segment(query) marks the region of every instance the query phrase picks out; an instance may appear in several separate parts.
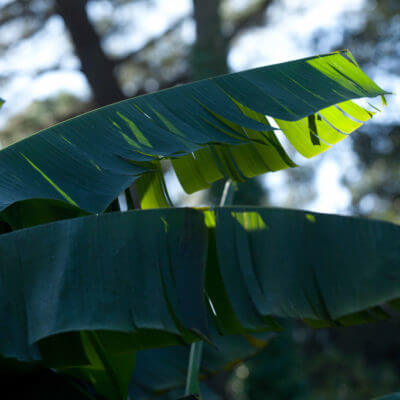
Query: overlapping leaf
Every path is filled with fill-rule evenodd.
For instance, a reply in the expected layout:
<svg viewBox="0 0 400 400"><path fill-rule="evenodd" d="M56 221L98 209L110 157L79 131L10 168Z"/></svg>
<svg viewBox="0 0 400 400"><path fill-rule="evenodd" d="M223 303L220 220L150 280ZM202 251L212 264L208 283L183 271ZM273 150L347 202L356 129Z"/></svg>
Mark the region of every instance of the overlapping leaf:
<svg viewBox="0 0 400 400"><path fill-rule="evenodd" d="M44 357L51 365L73 366L87 363L88 355L82 331L96 331L97 339L113 353L191 342L199 338L210 340L209 319L222 334L278 330L280 318L299 318L314 326L357 324L388 317L382 306L397 308L397 300L400 296L398 255L400 250L400 227L389 223L285 210L228 207L207 211L191 209L167 209L104 214L61 221L0 235L0 319L3 323L0 330L0 354L24 360L39 360ZM55 352L56 345L66 340L68 344L64 351Z"/></svg>
<svg viewBox="0 0 400 400"><path fill-rule="evenodd" d="M34 398L46 399L55 397L64 399L94 399L89 395L94 393L94 388L109 399L118 398L126 398L125 394L113 396L112 390L106 388L110 383L106 373L94 383L89 374L84 376L83 371L91 370L86 366L81 366L73 371L69 368L63 368L69 375L59 374L36 363L26 363L0 357L0 381L4 389L11 391L19 398L34 394ZM134 372L131 376L132 368L129 362L127 367L123 361L131 361L120 359L122 367L128 371L129 375L126 381L130 384L129 392L130 398L137 400L160 399L158 400L175 399L183 396L186 377L186 371L190 349L189 345L184 345L138 351ZM215 331L212 335L213 346L205 343L201 367L201 381L219 372L230 370L244 361L256 355L266 346L273 335L268 333L245 335L236 335L221 337ZM207 393L207 399L220 399L211 391L206 382L202 382L202 393ZM74 379L69 376L72 372L81 379ZM132 353L123 353L130 358ZM124 382L121 387L125 386Z"/></svg>
<svg viewBox="0 0 400 400"><path fill-rule="evenodd" d="M0 354L26 361L37 360L92 383L99 392L111 399L122 399L127 391L136 350L189 343L200 338L215 342L214 329L225 334L278 330L280 318L300 318L315 326L358 323L388 317L379 305L390 303L395 308L397 298L395 256L399 249L398 228L388 224L345 219L327 220L332 217L277 211L234 209L205 212L198 210L169 210L73 218L102 210L134 180L143 207L169 205L159 161L169 157L183 186L189 193L198 190L223 177L240 180L265 172L294 166L278 140L265 115L273 117L293 146L307 158L318 154L345 137L373 115L348 100L355 98L383 95L383 91L364 75L347 51L214 78L115 104L57 125L0 152L0 206L1 210L0 266ZM357 238L351 252L338 238L346 233ZM28 227L60 219L67 220L32 228ZM337 268L340 277L332 276L333 267ZM379 273L378 288L372 277ZM332 251L332 243L337 244L338 254ZM8 234L11 229L29 228ZM367 268L360 267L366 259L369 263ZM333 289L328 287L328 281L334 282ZM389 245L383 238L391 236Z"/></svg>
<svg viewBox="0 0 400 400"><path fill-rule="evenodd" d="M354 103L350 99L383 95L384 91L374 84L360 69L348 50L241 72L209 79L120 102L80 116L49 128L0 152L0 210L15 202L34 198L62 200L90 212L99 213L128 186L136 179L145 206L168 205L162 173L159 167L159 159L170 158L183 188L190 193L207 187L213 182L224 177L234 180L241 180L266 172L295 166L284 150L266 117L273 117L293 146L306 157L313 157L344 138L373 115Z"/></svg>

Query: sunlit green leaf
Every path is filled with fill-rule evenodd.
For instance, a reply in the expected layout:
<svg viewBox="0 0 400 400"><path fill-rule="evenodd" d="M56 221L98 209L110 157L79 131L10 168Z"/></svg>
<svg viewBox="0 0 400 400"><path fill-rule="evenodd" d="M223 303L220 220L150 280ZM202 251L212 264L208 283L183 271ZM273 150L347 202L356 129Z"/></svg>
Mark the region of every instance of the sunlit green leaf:
<svg viewBox="0 0 400 400"><path fill-rule="evenodd" d="M102 212L124 189L137 179L144 207L168 206L168 197L158 163L165 158L169 158L184 189L189 193L209 187L214 181L223 178L239 181L267 172L295 166L278 139L266 116L272 117L297 151L306 157L312 157L328 149L372 117L372 113L351 102L353 98L380 96L386 93L364 74L347 50L212 78L116 103L63 122L2 150L0 154L0 209L5 208L16 202L35 198L60 200L94 213Z"/></svg>

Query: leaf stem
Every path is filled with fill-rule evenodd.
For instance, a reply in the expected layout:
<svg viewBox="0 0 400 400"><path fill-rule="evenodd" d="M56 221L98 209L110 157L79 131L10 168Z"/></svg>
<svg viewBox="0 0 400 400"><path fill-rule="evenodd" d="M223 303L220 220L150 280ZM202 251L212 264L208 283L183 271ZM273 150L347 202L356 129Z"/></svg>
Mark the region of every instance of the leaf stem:
<svg viewBox="0 0 400 400"><path fill-rule="evenodd" d="M203 341L199 341L191 344L189 360L187 377L186 381L185 396L188 396L192 394L198 394L200 397L200 389L199 376L203 346ZM234 188L231 180L226 180L222 195L220 201L220 206L228 205L232 204L234 192Z"/></svg>
<svg viewBox="0 0 400 400"><path fill-rule="evenodd" d="M231 180L227 180L225 183L222 195L220 201L220 206L231 205L233 201L234 189L233 185Z"/></svg>
<svg viewBox="0 0 400 400"><path fill-rule="evenodd" d="M195 394L200 395L200 390L199 375L203 345L203 341L199 341L191 344L189 360L188 371L186 383L185 396L190 396L188 395Z"/></svg>

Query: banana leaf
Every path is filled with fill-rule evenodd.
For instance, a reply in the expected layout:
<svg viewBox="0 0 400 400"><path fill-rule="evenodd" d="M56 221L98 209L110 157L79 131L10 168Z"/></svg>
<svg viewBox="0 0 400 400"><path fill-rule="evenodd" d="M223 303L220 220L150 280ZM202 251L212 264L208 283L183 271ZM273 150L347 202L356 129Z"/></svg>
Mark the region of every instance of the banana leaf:
<svg viewBox="0 0 400 400"><path fill-rule="evenodd" d="M313 157L345 138L374 115L350 100L381 95L386 93L365 75L348 50L319 56L249 70L208 79L119 102L82 115L51 127L0 151L0 211L21 200L38 199L60 200L92 213L101 213L126 188L135 180L144 208L169 205L160 159L171 159L173 167L184 189L189 193L209 187L211 183L224 177L238 181L267 172L296 166L282 146L279 137L266 116L273 118L286 137L297 151L305 157Z"/></svg>
<svg viewBox="0 0 400 400"><path fill-rule="evenodd" d="M201 339L212 342L210 324L221 334L241 334L280 330L282 319L301 319L313 327L353 325L388 318L391 310L398 309L400 296L398 255L400 250L400 227L390 223L297 211L251 207L227 207L210 210L188 209L167 209L134 211L96 215L55 222L0 235L0 322L0 354L24 361L43 360L50 366L67 369L82 365L97 365L93 340L107 349L111 358L139 350L188 343Z"/></svg>
<svg viewBox="0 0 400 400"><path fill-rule="evenodd" d="M114 104L54 126L0 152L0 233L0 319L0 354L28 362L37 362L86 381L110 400L125 399L137 351L162 346L180 345L203 339L214 345L218 338L214 333L252 335L258 332L279 330L281 318L300 318L313 326L342 325L366 322L388 317L386 307L396 308L397 288L385 281L399 241L383 247L379 260L367 252L358 260L347 251L335 256L339 263L344 257L349 275L336 281L343 299L334 301L336 293L326 286L332 267L321 252L313 251L316 242L324 250L333 238L325 233L333 225L354 236L369 229L371 236L356 238L356 247L381 245L381 234L397 239L399 230L395 226L363 221L361 226L325 220L326 216L258 209L198 210L184 209L83 216L104 211L120 192L134 181L143 207L169 206L160 160L168 158L185 190L190 193L206 187L223 177L238 181L266 172L295 166L280 143L266 116L272 117L296 150L306 157L315 156L346 136L372 117L371 113L349 100L386 94L361 71L349 52L344 51L219 77ZM277 249L288 255L287 239L300 242L305 249L291 245L299 254L286 258L280 274L277 267L282 261ZM371 290L370 275L373 271L384 275L378 291ZM357 272L368 282L364 291L356 285ZM372 266L363 273L360 262L373 259ZM271 219L274 226L275 240L268 235ZM319 260L327 265L316 271ZM306 232L311 240L299 239ZM291 226L287 232L279 225Z"/></svg>
<svg viewBox="0 0 400 400"><path fill-rule="evenodd" d="M186 377L186 370L190 350L189 346L174 346L165 348L140 351L137 355L135 369L130 381L129 395L132 399L141 400L158 398L158 400L175 399L183 395ZM99 398L93 387L79 380L71 380L70 376L58 373L37 363L26 363L0 357L0 383L5 391L13 394L16 399L27 397L40 400L53 399L76 399L83 400ZM242 362L256 355L263 350L273 335L264 333L242 336L237 335L221 337L217 335L213 336L215 345L204 344L204 349L201 368L201 379L203 380L221 371L228 371ZM202 393L207 393L207 399L220 399L204 381L202 385Z"/></svg>

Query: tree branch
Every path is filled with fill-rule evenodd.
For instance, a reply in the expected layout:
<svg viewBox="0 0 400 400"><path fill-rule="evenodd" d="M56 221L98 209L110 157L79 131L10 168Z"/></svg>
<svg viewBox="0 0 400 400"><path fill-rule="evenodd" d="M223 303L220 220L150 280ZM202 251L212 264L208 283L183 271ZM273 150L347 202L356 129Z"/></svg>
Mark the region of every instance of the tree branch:
<svg viewBox="0 0 400 400"><path fill-rule="evenodd" d="M67 71L74 71L70 69L63 69L61 65L61 64L58 63L53 65L37 69L32 70L28 72L26 71L15 71L7 73L0 74L0 83L16 78L20 76L24 76L29 75L33 76L37 78L47 73L64 70Z"/></svg>
<svg viewBox="0 0 400 400"><path fill-rule="evenodd" d="M230 42L234 39L245 30L254 27L263 25L264 21L264 14L268 7L272 4L273 0L262 0L253 8L248 12L237 19L235 23L231 33L230 33L224 38L228 41L226 42Z"/></svg>
<svg viewBox="0 0 400 400"><path fill-rule="evenodd" d="M77 0L56 0L56 12L61 16L70 35L71 40L74 46L76 54L80 61L82 71L85 75L91 88L95 102L98 107L103 106L121 100L125 98L118 81L114 74L114 65L101 46L101 39L90 20L85 5L87 1Z"/></svg>
<svg viewBox="0 0 400 400"><path fill-rule="evenodd" d="M162 33L152 38L148 41L141 47L121 57L113 59L114 64L117 65L129 61L133 61L138 55L156 45L160 40L169 35L178 29L183 23L189 19L190 15L187 15L180 18L176 21Z"/></svg>
<svg viewBox="0 0 400 400"><path fill-rule="evenodd" d="M159 83L159 87L158 85L157 91L169 88L175 86L179 84L187 83L190 79L190 75L189 75L188 71L184 71L175 76L175 78L171 80L160 82ZM151 93L145 89L145 85L136 90L132 97L134 97L146 94Z"/></svg>

